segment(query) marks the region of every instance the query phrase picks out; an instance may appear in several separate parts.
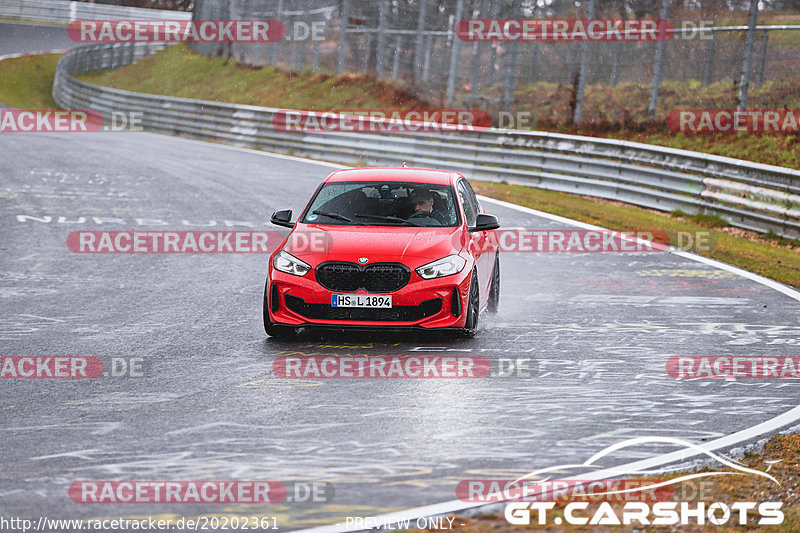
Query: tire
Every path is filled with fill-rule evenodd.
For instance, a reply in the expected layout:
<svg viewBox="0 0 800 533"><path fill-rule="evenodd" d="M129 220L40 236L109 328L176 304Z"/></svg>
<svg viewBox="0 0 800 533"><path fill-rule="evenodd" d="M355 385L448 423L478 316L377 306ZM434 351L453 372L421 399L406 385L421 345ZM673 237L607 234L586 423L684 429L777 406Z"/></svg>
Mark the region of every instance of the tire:
<svg viewBox="0 0 800 533"><path fill-rule="evenodd" d="M293 338L297 332L296 328L289 326L285 326L272 323L269 316L268 283L265 286L262 310L264 329L268 336L276 338Z"/></svg>
<svg viewBox="0 0 800 533"><path fill-rule="evenodd" d="M463 335L468 338L473 338L477 334L480 310L480 304L479 287L476 273L473 270L467 305L466 319L464 328L461 331Z"/></svg>
<svg viewBox="0 0 800 533"><path fill-rule="evenodd" d="M500 287L500 271L499 252L496 256L492 277L490 285L490 290L487 307L487 311L492 314L496 314L499 309Z"/></svg>

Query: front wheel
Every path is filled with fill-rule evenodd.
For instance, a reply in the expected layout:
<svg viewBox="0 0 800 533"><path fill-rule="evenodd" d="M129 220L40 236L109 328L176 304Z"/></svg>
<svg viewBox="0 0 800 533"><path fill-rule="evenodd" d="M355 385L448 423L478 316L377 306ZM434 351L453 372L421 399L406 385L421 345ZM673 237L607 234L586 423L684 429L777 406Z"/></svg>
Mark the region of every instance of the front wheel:
<svg viewBox="0 0 800 533"><path fill-rule="evenodd" d="M466 319L464 328L462 328L462 333L465 337L472 338L477 334L480 309L480 304L479 287L476 273L473 271L468 299Z"/></svg>
<svg viewBox="0 0 800 533"><path fill-rule="evenodd" d="M295 327L280 325L272 323L269 316L269 298L268 291L269 285L267 281L265 288L262 310L264 330L268 336L276 338L291 338L296 334L297 330Z"/></svg>

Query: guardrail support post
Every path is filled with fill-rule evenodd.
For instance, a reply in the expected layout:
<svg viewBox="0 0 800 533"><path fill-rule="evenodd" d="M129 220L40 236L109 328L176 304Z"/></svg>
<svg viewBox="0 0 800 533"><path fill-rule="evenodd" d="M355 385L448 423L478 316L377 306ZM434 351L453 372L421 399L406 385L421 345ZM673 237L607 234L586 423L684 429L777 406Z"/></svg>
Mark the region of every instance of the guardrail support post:
<svg viewBox="0 0 800 533"><path fill-rule="evenodd" d="M664 26L662 29L663 22L668 18L671 0L662 0L662 6L660 16L658 41L656 47L656 52L654 62L654 68L650 98L648 106L648 119L653 122L656 118L659 90L663 75L665 50L667 41L665 36L660 33L667 30Z"/></svg>
<svg viewBox="0 0 800 533"><path fill-rule="evenodd" d="M769 36L768 31L764 31L762 35L761 41L761 45L759 62L759 66L756 75L755 85L757 88L761 86L763 81L765 70L767 58L767 54L768 40Z"/></svg>
<svg viewBox="0 0 800 533"><path fill-rule="evenodd" d="M504 83L502 106L507 112L513 104L516 84L518 49L518 42L514 41L508 44L508 58L505 64L506 77ZM511 7L511 18L519 17L519 0L513 0Z"/></svg>
<svg viewBox="0 0 800 533"><path fill-rule="evenodd" d="M346 32L347 34L347 28L349 21L349 14L350 0L342 0L342 10L340 14L340 21L339 38L337 58L337 74L341 74L345 69L345 57L347 41Z"/></svg>
<svg viewBox="0 0 800 533"><path fill-rule="evenodd" d="M706 86L712 82L713 78L714 63L715 57L716 46L717 32L712 32L712 37L707 44L706 57L703 74L703 85Z"/></svg>
<svg viewBox="0 0 800 533"><path fill-rule="evenodd" d="M392 80L397 80L399 72L399 63L402 43L402 39L399 35L395 37L395 42L393 58L392 72L391 76Z"/></svg>
<svg viewBox="0 0 800 533"><path fill-rule="evenodd" d="M585 41L581 45L581 55L575 104L573 115L573 124L580 124L582 121L582 116L584 101L584 96L586 83L589 55L589 43ZM587 16L587 19L594 19L596 11L595 6L595 0L590 0Z"/></svg>
<svg viewBox="0 0 800 533"><path fill-rule="evenodd" d="M470 71L469 92L467 102L468 107L472 106L475 98L478 93L481 75L480 74L481 65L480 59L481 43L477 40L473 42L472 53L472 58ZM477 18L481 12L477 10L473 12L472 18ZM483 9L484 5L480 7Z"/></svg>
<svg viewBox="0 0 800 533"><path fill-rule="evenodd" d="M430 63L432 48L433 36L429 34L426 37L426 45L425 56L423 66L422 81L425 82L429 81Z"/></svg>
<svg viewBox="0 0 800 533"><path fill-rule="evenodd" d="M364 48L364 55L363 55L361 71L363 72L367 72L369 68L369 61L372 47L373 35L372 33L367 33L365 38L366 44Z"/></svg>
<svg viewBox="0 0 800 533"><path fill-rule="evenodd" d="M756 30L759 0L751 0L747 34L746 39L742 71L739 87L739 93L737 110L741 111L746 110L750 80L750 74L753 52Z"/></svg>
<svg viewBox="0 0 800 533"><path fill-rule="evenodd" d="M424 35L427 10L427 0L419 0L419 8L417 22L417 29L414 62L414 85L418 87L422 79L422 69L423 57Z"/></svg>
<svg viewBox="0 0 800 533"><path fill-rule="evenodd" d="M610 78L610 86L615 87L618 81L621 55L623 43L621 42L615 42L610 44L613 48L612 62L612 66Z"/></svg>
<svg viewBox="0 0 800 533"><path fill-rule="evenodd" d="M463 0L456 0L456 7L455 16L451 30L451 45L449 71L446 92L446 105L452 105L454 102L454 96L457 77L458 64L461 39L457 36L456 27L462 16L463 10Z"/></svg>
<svg viewBox="0 0 800 533"><path fill-rule="evenodd" d="M292 35L291 54L290 70L294 71L298 71L302 70L298 67L299 57L298 42L295 35ZM292 32L294 32L294 23L298 19L293 15L291 15L288 21L292 28Z"/></svg>
<svg viewBox="0 0 800 533"><path fill-rule="evenodd" d="M379 0L378 6L379 8L379 18L377 42L376 57L376 74L378 78L384 77L384 56L385 50L387 9L388 10L387 0Z"/></svg>
<svg viewBox="0 0 800 533"><path fill-rule="evenodd" d="M529 83L534 83L537 81L539 74L539 42L534 41L531 45L530 49L531 57L530 70L530 74Z"/></svg>
<svg viewBox="0 0 800 533"><path fill-rule="evenodd" d="M275 66L277 59L277 55L279 43L277 42L271 42L270 45L270 51L268 63L269 66ZM276 20L280 21L282 20L283 4L283 0L278 0L277 7L275 15Z"/></svg>

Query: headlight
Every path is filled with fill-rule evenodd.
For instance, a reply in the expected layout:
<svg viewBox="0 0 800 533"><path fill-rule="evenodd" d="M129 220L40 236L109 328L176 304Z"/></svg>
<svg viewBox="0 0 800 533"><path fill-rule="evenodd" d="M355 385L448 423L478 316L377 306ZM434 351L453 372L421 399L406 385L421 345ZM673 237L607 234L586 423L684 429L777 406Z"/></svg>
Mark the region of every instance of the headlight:
<svg viewBox="0 0 800 533"><path fill-rule="evenodd" d="M462 270L466 264L466 259L458 255L451 255L420 267L415 270L422 278L427 279L439 278L456 274Z"/></svg>
<svg viewBox="0 0 800 533"><path fill-rule="evenodd" d="M276 269L282 272L298 276L303 276L311 270L311 266L288 253L284 251L280 251L274 258L273 265Z"/></svg>

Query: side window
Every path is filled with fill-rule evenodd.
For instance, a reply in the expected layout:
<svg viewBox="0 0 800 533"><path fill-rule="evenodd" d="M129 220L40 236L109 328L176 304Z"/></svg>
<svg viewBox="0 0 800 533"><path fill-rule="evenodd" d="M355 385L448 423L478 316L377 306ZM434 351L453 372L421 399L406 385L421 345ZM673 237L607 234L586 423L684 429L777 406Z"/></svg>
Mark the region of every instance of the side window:
<svg viewBox="0 0 800 533"><path fill-rule="evenodd" d="M474 191L471 186L471 184L466 180L462 180L466 188L468 195L472 201L472 202L476 209L476 213L481 213L481 206Z"/></svg>
<svg viewBox="0 0 800 533"><path fill-rule="evenodd" d="M477 200L474 199L475 196L471 189L467 189L468 186L464 180L458 182L457 188L460 200L464 209L467 227L472 227L476 224L477 210Z"/></svg>

